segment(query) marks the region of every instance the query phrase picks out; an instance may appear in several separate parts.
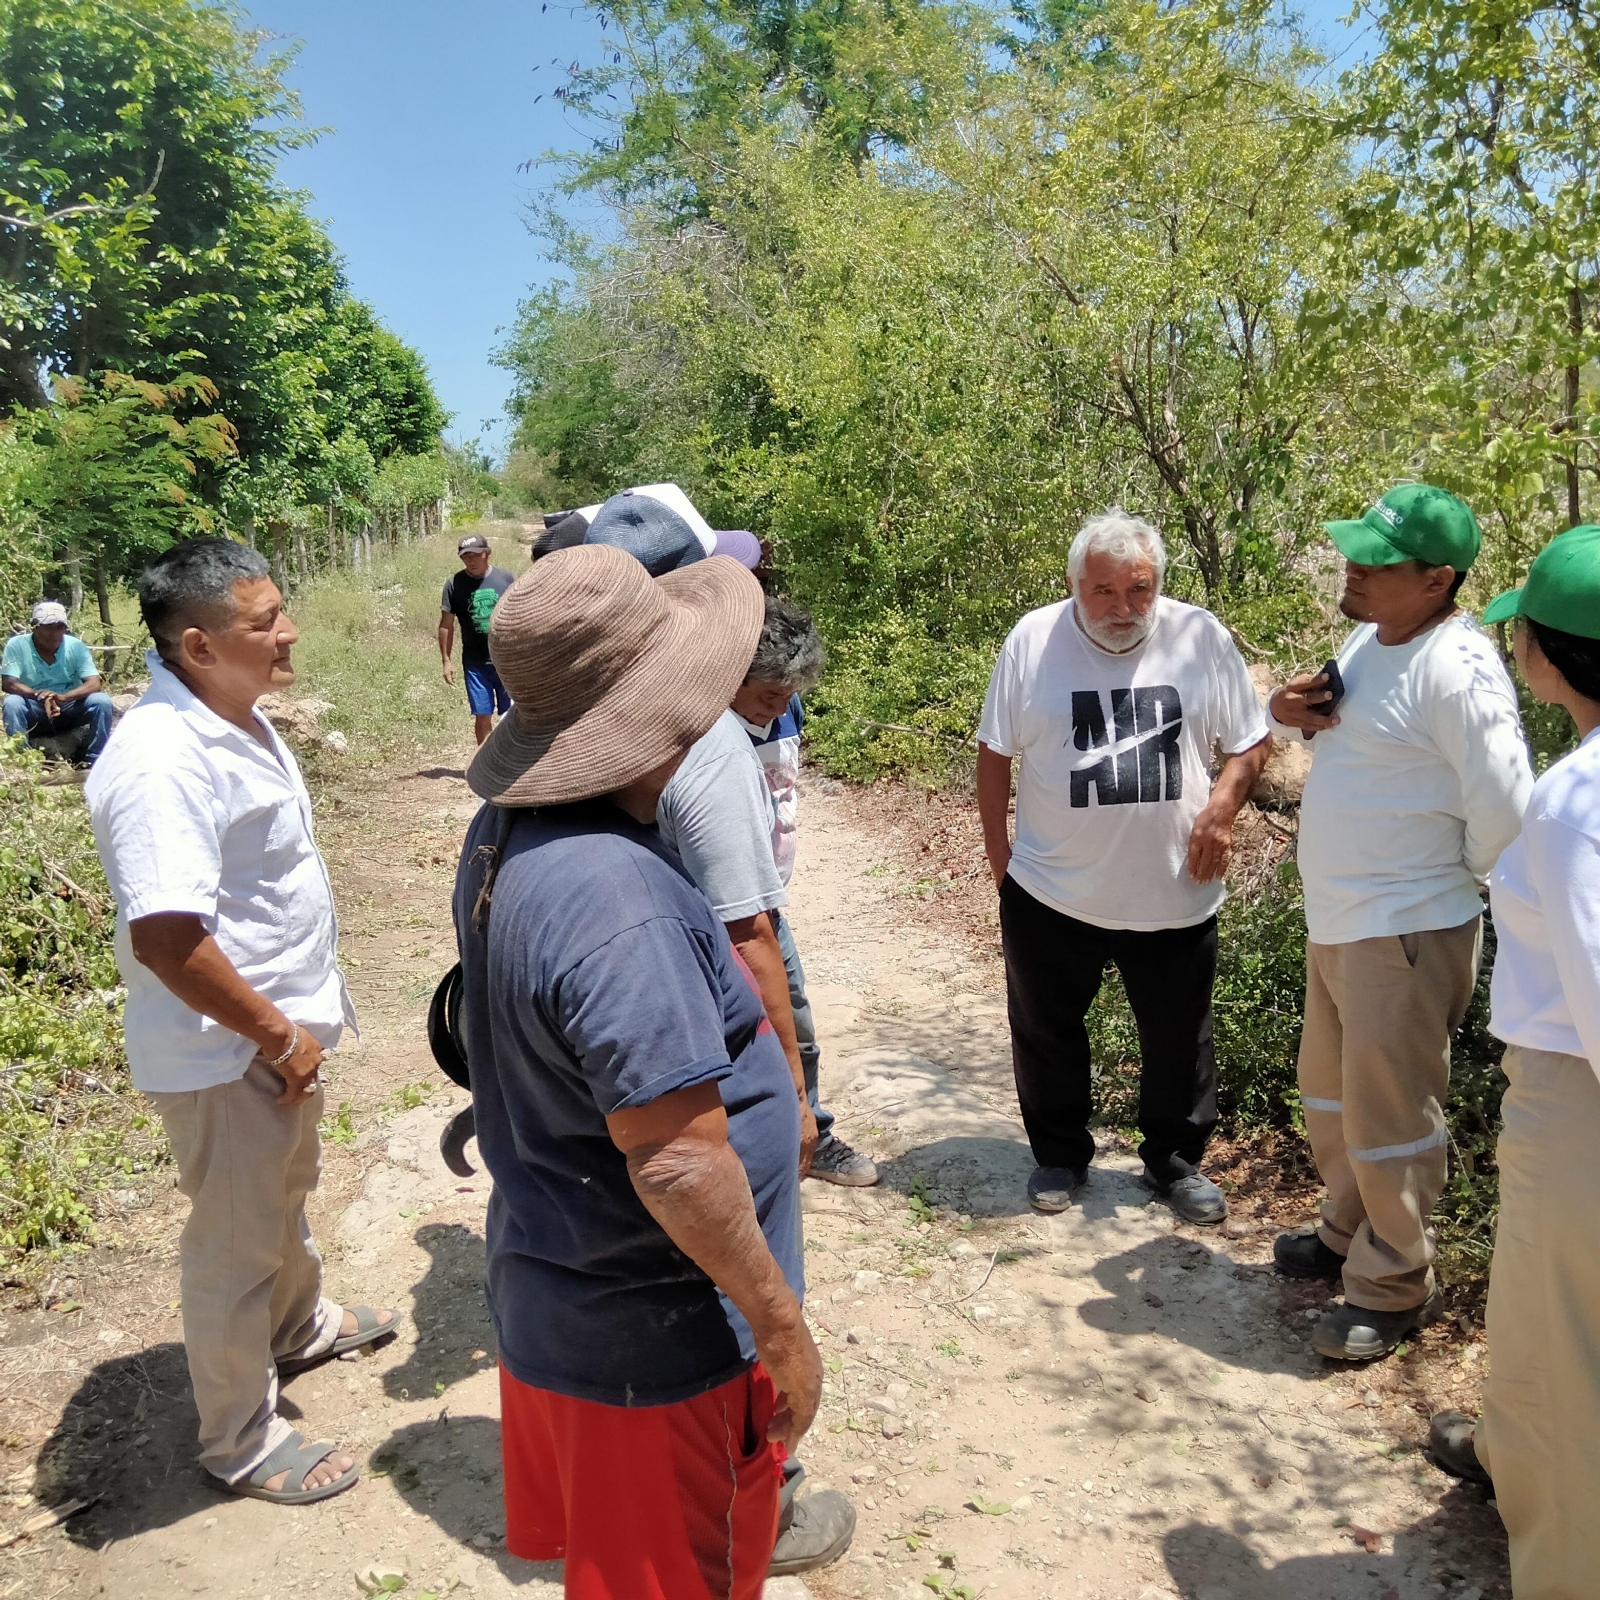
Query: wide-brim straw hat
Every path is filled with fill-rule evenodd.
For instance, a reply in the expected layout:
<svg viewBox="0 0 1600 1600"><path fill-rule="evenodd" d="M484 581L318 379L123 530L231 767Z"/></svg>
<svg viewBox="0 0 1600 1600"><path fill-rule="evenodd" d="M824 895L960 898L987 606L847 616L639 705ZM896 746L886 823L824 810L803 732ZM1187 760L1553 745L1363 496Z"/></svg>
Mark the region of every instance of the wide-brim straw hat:
<svg viewBox="0 0 1600 1600"><path fill-rule="evenodd" d="M557 805L608 794L635 781L702 737L725 710L748 671L764 620L764 594L752 574L730 557L712 557L654 579L634 557L615 547L586 545L553 552L529 568L504 594L493 611L488 650L514 705L478 751L467 772L468 783L476 794L503 807Z"/></svg>

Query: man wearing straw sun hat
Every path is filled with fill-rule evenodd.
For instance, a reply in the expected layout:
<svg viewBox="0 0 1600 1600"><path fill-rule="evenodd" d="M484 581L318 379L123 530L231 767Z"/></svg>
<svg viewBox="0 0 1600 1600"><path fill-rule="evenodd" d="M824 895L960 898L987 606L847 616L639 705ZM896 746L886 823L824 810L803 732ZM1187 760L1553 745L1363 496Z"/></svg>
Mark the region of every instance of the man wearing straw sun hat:
<svg viewBox="0 0 1600 1600"><path fill-rule="evenodd" d="M653 827L658 798L688 750L724 711L748 668L764 616L760 585L735 560L715 556L654 579L632 555L609 546L557 550L533 566L498 603L490 631L490 654L515 703L469 767L469 784L486 800L464 844L453 905L464 975L463 1024L481 1153L495 1181L488 1219L488 1289L500 1347L507 1549L525 1559L565 1559L565 1593L580 1600L757 1600L776 1538L782 1458L816 1415L821 1363L800 1311L799 1108L784 1054L720 921Z"/></svg>

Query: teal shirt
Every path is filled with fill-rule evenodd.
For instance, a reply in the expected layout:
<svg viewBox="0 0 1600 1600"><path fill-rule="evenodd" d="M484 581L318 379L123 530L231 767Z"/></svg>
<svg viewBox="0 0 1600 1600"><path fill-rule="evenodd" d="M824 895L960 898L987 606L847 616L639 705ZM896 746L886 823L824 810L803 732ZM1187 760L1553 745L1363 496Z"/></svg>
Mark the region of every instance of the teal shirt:
<svg viewBox="0 0 1600 1600"><path fill-rule="evenodd" d="M89 648L74 635L65 636L53 663L46 663L37 651L30 632L11 636L6 642L0 657L0 674L16 679L35 691L50 691L58 694L72 691L98 672Z"/></svg>

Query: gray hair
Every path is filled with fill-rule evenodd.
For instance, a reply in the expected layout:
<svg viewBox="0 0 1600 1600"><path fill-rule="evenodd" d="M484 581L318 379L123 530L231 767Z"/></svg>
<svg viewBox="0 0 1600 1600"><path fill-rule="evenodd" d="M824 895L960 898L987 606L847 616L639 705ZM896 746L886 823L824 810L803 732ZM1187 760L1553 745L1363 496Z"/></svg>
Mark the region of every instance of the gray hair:
<svg viewBox="0 0 1600 1600"><path fill-rule="evenodd" d="M800 694L810 690L821 677L826 665L826 650L809 613L783 599L767 596L763 629L746 679L785 685Z"/></svg>
<svg viewBox="0 0 1600 1600"><path fill-rule="evenodd" d="M1115 506L1086 520L1070 546L1067 563L1068 573L1075 587L1080 583L1088 557L1098 553L1123 561L1147 560L1153 565L1157 591L1161 588L1167 565L1167 554L1160 532L1147 521Z"/></svg>
<svg viewBox="0 0 1600 1600"><path fill-rule="evenodd" d="M142 574L137 591L141 614L161 656L169 660L186 628L193 626L214 626L232 616L237 583L270 577L270 567L262 554L230 538L213 536L192 539L170 547Z"/></svg>

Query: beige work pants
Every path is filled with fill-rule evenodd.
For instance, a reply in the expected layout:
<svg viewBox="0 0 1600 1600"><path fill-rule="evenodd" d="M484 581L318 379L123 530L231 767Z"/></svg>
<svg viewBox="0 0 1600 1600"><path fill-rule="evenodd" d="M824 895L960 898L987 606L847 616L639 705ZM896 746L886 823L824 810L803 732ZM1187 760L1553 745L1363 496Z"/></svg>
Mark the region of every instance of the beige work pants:
<svg viewBox="0 0 1600 1600"><path fill-rule="evenodd" d="M178 1170L178 1187L192 1202L180 1241L181 1292L185 1348L200 1421L201 1465L230 1482L248 1475L293 1430L277 1413L277 1358L316 1355L337 1337L341 1308L321 1296L321 1263L305 1214L305 1202L320 1173L319 1125L324 1094L291 1108L276 1104L284 1083L258 1056L239 1080L198 1091L150 1094L165 1126Z"/></svg>
<svg viewBox="0 0 1600 1600"><path fill-rule="evenodd" d="M1347 1257L1342 1280L1347 1304L1388 1312L1420 1306L1432 1293L1435 1246L1430 1217L1447 1177L1444 1107L1448 1087L1451 1037L1464 1017L1473 991L1481 947L1481 918L1454 928L1307 948L1307 990L1298 1077L1307 1131L1318 1171L1328 1191L1318 1232L1327 1246Z"/></svg>
<svg viewBox="0 0 1600 1600"><path fill-rule="evenodd" d="M1600 1256L1595 1247L1595 1223L1600 1214L1600 1082L1586 1059L1510 1046L1503 1062L1510 1084L1503 1103L1503 1129L1498 1142L1500 1209L1490 1280L1488 1322L1490 1368L1476 1444L1479 1460L1492 1475L1499 1512L1508 1532L1513 1592L1517 1600L1592 1600L1600 1590L1600 1312Z"/></svg>

